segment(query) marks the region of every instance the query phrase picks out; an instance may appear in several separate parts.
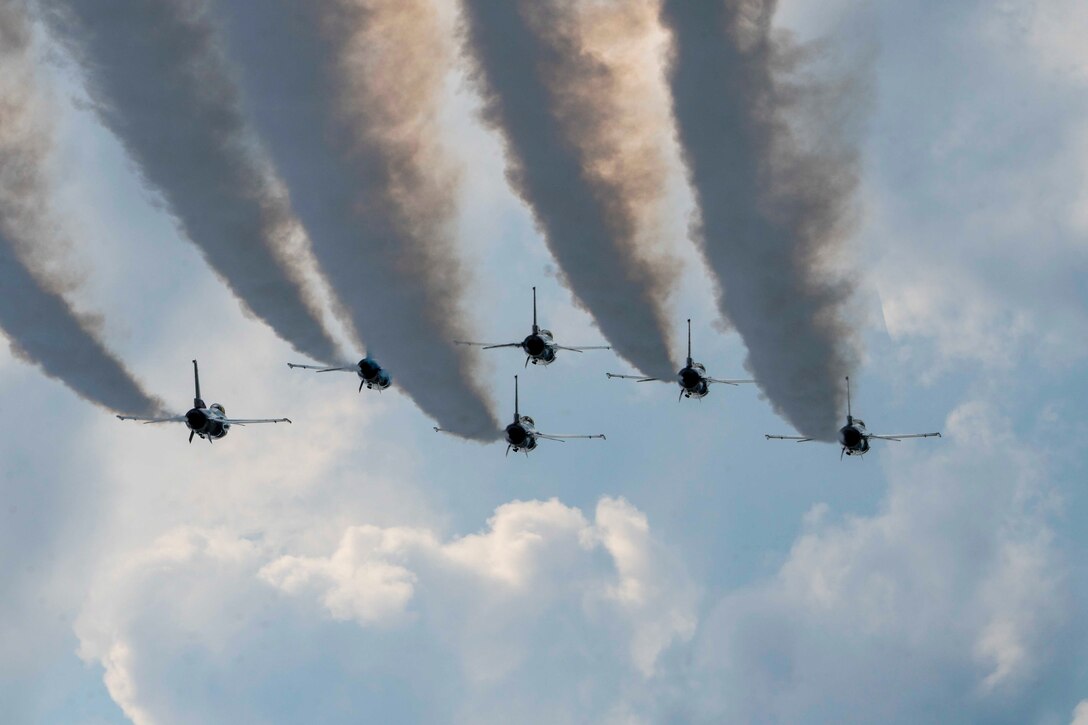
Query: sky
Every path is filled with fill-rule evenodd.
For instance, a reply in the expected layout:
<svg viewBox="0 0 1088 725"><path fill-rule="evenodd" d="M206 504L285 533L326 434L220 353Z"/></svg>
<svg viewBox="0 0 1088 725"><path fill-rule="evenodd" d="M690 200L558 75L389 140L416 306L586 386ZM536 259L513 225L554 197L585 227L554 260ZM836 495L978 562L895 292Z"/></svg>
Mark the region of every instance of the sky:
<svg viewBox="0 0 1088 725"><path fill-rule="evenodd" d="M526 367L516 350L484 351L470 361L473 381L453 393L507 421L518 374L521 409L549 433L606 433L607 439L542 444L530 455L505 455L503 442L438 434L417 402L428 381L383 391L357 393L353 377L288 369L286 362L310 362L243 306L188 236L194 229L97 110L85 74L54 26L35 23L33 88L49 111L53 150L43 165L54 229L67 239L64 295L142 386L173 412L184 412L192 396L191 359L200 359L203 397L242 417L290 417L294 424L238 427L217 443L187 442L185 428L122 422L0 345L0 518L0 700L11 723L217 722L686 723L968 722L1079 725L1088 722L1088 551L1086 473L1088 322L1088 54L1082 43L1088 8L1074 0L1019 0L904 3L782 0L772 12L773 33L801 46L800 81L820 90L801 101L816 147L830 127L857 155L850 219L833 261L848 288L853 409L876 434L941 430L942 439L874 443L867 457L841 460L836 444L767 441L763 434L795 431L758 386L715 387L706 399L677 401L675 387L605 378L634 368L608 351L563 354L551 367ZM542 323L565 345L603 345L603 331L572 295L540 214L508 176L511 154L466 63L449 61L426 126L452 186L434 182L443 215L424 224L461 271L446 323L483 341L512 342L528 333L534 284ZM692 318L694 355L715 377L748 378L746 342L720 310L715 283L691 221L697 202L673 131L655 137L666 172L652 223L672 264L668 341L676 368L684 361L684 320ZM271 107L245 49L256 40L230 19L247 5L226 2L213 13L243 109ZM330 178L305 177L302 159L266 154L304 225L315 216L297 180L341 191L354 170L330 167ZM363 353L311 261L304 253L296 271L325 303L323 316L350 363ZM423 339L393 310L378 310L385 338ZM434 0L435 32L456 36L457 5ZM254 137L274 143L276 118L250 119ZM413 364L449 362L446 340ZM393 193L394 227L414 210ZM382 119L393 127L404 106L392 102Z"/></svg>

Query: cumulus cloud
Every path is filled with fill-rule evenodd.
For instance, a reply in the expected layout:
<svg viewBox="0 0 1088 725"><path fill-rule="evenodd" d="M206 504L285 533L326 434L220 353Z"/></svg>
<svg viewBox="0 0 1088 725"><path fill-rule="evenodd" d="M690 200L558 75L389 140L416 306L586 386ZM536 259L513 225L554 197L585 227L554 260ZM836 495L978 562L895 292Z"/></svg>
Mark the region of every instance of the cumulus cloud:
<svg viewBox="0 0 1088 725"><path fill-rule="evenodd" d="M144 548L122 555L94 590L76 625L82 658L100 663L111 695L135 723L192 721L214 711L221 718L290 720L283 712L272 718L264 693L292 672L312 685L306 703L326 721L347 721L361 707L381 711L383 697L359 688L319 704L344 685L345 673L362 672L396 681L413 680L411 696L428 702L416 706L445 708L444 720L557 722L596 712L622 722L627 692L654 675L663 651L693 635L697 591L669 550L654 539L645 515L626 500L601 498L591 523L581 511L556 501L516 501L499 506L482 532L446 538L424 527L356 525L347 529L332 554L284 554L273 541L244 539L222 528L177 527ZM178 680L223 676L231 683L188 699L179 694ZM328 668L315 683L299 670L315 658L327 659ZM266 661L271 652L288 659L278 665ZM393 636L400 654L390 654ZM583 689L572 700L569 688ZM329 649L330 637L342 641Z"/></svg>
<svg viewBox="0 0 1088 725"><path fill-rule="evenodd" d="M442 543L428 530L404 528L352 527L346 532L337 550L327 558L284 556L261 568L261 578L287 593L296 594L309 590L335 619L354 619L362 625L392 623L418 612L411 607L422 577L437 576L459 590L476 583L482 596L489 594L536 608L543 602L579 594L585 606L610 608L626 620L631 632L630 653L634 664L646 677L653 675L656 658L672 641L688 639L694 631L694 589L680 577L669 577L662 551L652 540L645 515L623 499L604 498L598 503L594 524L588 524L581 512L553 500L508 503L498 508L485 531ZM610 555L616 579L606 584L590 558L598 546ZM434 607L436 603L424 602L419 606Z"/></svg>
<svg viewBox="0 0 1088 725"><path fill-rule="evenodd" d="M986 405L971 402L954 411L946 427L953 448L922 462L892 454L891 489L878 514L836 519L827 505L816 505L805 518L804 529L774 577L722 597L701 627L696 644L698 718L710 720L800 722L979 720L1007 710L1015 721L1029 721L1050 704L1031 692L1052 675L1059 658L1052 641L1072 616L1064 559L1053 542L1051 489L1031 456L1017 449L1008 422Z"/></svg>

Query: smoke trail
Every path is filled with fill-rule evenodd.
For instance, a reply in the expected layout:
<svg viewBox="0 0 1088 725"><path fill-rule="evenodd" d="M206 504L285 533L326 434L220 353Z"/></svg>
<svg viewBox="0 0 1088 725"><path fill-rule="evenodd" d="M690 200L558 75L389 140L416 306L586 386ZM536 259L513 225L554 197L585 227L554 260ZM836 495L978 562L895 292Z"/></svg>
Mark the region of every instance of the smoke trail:
<svg viewBox="0 0 1088 725"><path fill-rule="evenodd" d="M371 353L387 364L397 381L439 425L463 436L493 440L499 430L482 392L472 380L473 352L451 342L465 337L459 321L465 273L453 252L457 174L440 146L436 117L438 94L454 55L428 0L327 0L299 3L288 0L233 0L221 4L233 49L242 63L254 119L290 189L296 207L312 239L314 251Z"/></svg>
<svg viewBox="0 0 1088 725"><path fill-rule="evenodd" d="M719 305L744 339L749 353L746 364L777 409L804 435L830 441L845 407L842 380L854 358L855 342L843 315L852 288L826 270L844 240L857 174L856 152L833 133L821 135L819 152L803 148L802 137L788 113L795 108L802 89L783 80L799 54L769 34L775 0L723 0L699 2L664 0L662 19L674 34L675 54L672 76L674 108L701 209L703 242L708 262L721 284Z"/></svg>
<svg viewBox="0 0 1088 725"><path fill-rule="evenodd" d="M207 14L205 0L40 0L48 8L53 30L65 41L84 69L88 90L105 125L118 137L150 185L160 191L182 229L244 306L300 352L327 363L341 358L337 346L325 329L319 301L300 273L300 258L309 253L296 242L302 235L286 194L251 139L225 57Z"/></svg>
<svg viewBox="0 0 1088 725"><path fill-rule="evenodd" d="M675 372L669 354L670 325L662 306L678 270L675 261L661 249L653 222L666 174L660 137L654 138L656 115L651 105L639 108L623 95L647 81L621 44L633 37L645 44L647 38L622 34L647 32L646 3L595 6L556 0L541 2L464 0L469 50L480 70L486 120L501 131L507 144L508 179L519 195L529 203L572 292L589 310L617 352L647 374L663 376Z"/></svg>
<svg viewBox="0 0 1088 725"><path fill-rule="evenodd" d="M30 30L24 0L0 0L0 301L0 327L8 337L15 354L39 366L47 374L58 379L87 400L118 412L149 414L161 409L161 404L144 393L122 363L108 351L95 336L87 321L75 315L56 288L58 282L46 254L57 246L54 230L48 220L47 187L40 171L50 150L49 126L35 93Z"/></svg>

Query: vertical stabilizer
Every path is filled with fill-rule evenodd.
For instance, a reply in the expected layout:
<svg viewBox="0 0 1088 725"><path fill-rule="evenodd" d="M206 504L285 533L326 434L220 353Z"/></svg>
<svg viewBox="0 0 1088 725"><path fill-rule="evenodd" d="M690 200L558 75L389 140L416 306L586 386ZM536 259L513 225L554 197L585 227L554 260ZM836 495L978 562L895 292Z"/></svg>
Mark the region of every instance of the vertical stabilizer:
<svg viewBox="0 0 1088 725"><path fill-rule="evenodd" d="M196 359L192 360L194 368L195 395L194 402L194 407L199 408L204 408L205 405L201 397L199 381L198 364Z"/></svg>
<svg viewBox="0 0 1088 725"><path fill-rule="evenodd" d="M536 286L532 287L533 297L533 327L532 325L533 334L539 334L539 329L537 315Z"/></svg>
<svg viewBox="0 0 1088 725"><path fill-rule="evenodd" d="M515 404L514 421L515 423L519 422L520 418L519 414L518 395L518 377L519 376L515 375Z"/></svg>
<svg viewBox="0 0 1088 725"><path fill-rule="evenodd" d="M687 321L688 333L687 360L687 366L690 367L693 365L693 361L691 349L691 322L690 317Z"/></svg>
<svg viewBox="0 0 1088 725"><path fill-rule="evenodd" d="M848 409L847 421L848 425L852 425L853 421L852 417L851 400L850 385L849 376L846 376L847 397Z"/></svg>

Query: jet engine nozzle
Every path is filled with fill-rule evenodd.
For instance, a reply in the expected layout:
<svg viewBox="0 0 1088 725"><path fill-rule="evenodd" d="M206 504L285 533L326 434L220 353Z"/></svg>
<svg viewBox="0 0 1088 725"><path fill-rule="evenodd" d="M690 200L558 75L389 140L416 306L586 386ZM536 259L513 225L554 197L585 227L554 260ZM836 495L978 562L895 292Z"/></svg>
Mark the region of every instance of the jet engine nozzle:
<svg viewBox="0 0 1088 725"><path fill-rule="evenodd" d="M860 431L856 428L852 426L845 426L839 430L839 440L842 445L849 449L855 449L862 443L863 437Z"/></svg>
<svg viewBox="0 0 1088 725"><path fill-rule="evenodd" d="M381 371L381 366L372 360L367 358L362 360L358 364L360 373L364 379L369 381L378 376Z"/></svg>
<svg viewBox="0 0 1088 725"><path fill-rule="evenodd" d="M507 426L505 430L505 436L508 443L516 448L524 446L529 437L527 430L521 424L514 423Z"/></svg>
<svg viewBox="0 0 1088 725"><path fill-rule="evenodd" d="M690 367L686 367L680 371L679 375L678 375L681 386L688 390L697 388L702 380L702 378L697 371Z"/></svg>
<svg viewBox="0 0 1088 725"><path fill-rule="evenodd" d="M200 409L194 408L186 413L186 423L190 430L197 431L203 430L207 424L208 418L206 414Z"/></svg>
<svg viewBox="0 0 1088 725"><path fill-rule="evenodd" d="M522 346L526 353L532 356L538 357L543 354L547 346L543 338L537 334L531 334L524 339Z"/></svg>

